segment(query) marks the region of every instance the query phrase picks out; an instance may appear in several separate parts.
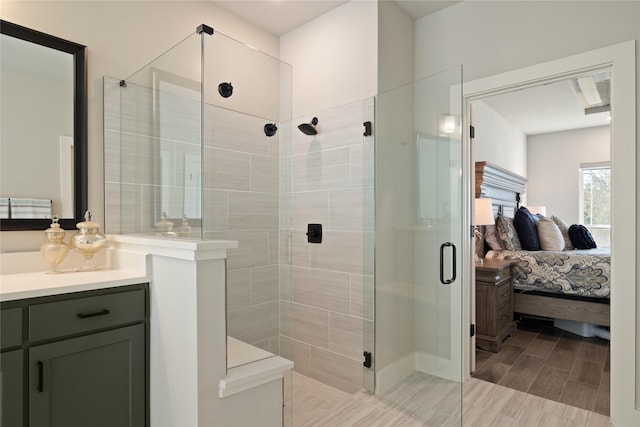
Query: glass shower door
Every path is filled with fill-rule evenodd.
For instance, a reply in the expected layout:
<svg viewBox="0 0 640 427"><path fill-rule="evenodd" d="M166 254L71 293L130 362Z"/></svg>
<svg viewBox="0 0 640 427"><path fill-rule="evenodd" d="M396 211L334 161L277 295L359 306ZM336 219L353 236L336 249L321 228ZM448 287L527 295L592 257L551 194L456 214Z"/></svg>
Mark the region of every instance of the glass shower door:
<svg viewBox="0 0 640 427"><path fill-rule="evenodd" d="M364 376L374 375L375 392L429 424L444 426L460 425L462 394L462 294L461 247L463 231L461 118L462 114L461 67L457 67L377 96L375 106L375 344L372 368Z"/></svg>

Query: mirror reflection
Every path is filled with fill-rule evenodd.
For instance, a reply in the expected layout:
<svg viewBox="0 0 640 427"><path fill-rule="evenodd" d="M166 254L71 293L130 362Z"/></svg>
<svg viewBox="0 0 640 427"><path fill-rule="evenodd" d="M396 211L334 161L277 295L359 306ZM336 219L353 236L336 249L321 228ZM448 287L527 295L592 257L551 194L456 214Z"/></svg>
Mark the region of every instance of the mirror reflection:
<svg viewBox="0 0 640 427"><path fill-rule="evenodd" d="M1 218L36 218L50 218L53 212L62 217L73 217L73 182L72 178L73 138L73 55L55 50L3 34L0 39L1 58L0 63L0 78L3 87L0 95L2 106L12 106L1 110L1 126L2 150L0 160L0 193L5 209L0 210ZM27 168L22 160L29 160ZM32 178L26 179L25 172Z"/></svg>
<svg viewBox="0 0 640 427"><path fill-rule="evenodd" d="M86 86L84 55L84 46L7 22L2 20L0 27L0 79L2 83L0 98L0 224L1 230L46 229L53 214L61 217L63 226L75 225L86 208Z"/></svg>

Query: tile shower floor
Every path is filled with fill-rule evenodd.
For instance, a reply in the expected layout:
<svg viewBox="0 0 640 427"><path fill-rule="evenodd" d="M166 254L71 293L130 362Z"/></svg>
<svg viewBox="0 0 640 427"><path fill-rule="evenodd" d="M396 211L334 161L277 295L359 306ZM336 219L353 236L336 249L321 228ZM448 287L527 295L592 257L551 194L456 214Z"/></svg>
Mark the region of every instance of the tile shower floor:
<svg viewBox="0 0 640 427"><path fill-rule="evenodd" d="M285 381L292 386L292 427L329 426L342 427L355 426L379 427L394 426L430 426L439 427L460 425L459 417L452 413L455 407L446 405L460 398L455 384L450 389L438 387L435 395L433 384L443 381L425 374L415 373L393 391L394 399L406 399L410 404L407 409L403 409L381 398L364 391L349 394L294 372L290 381ZM553 401L485 381L472 378L464 384L462 420L462 426L506 426L529 427L538 426L553 427L558 426L601 427L610 426L609 417L562 403Z"/></svg>
<svg viewBox="0 0 640 427"><path fill-rule="evenodd" d="M609 416L610 400L610 351L609 341L599 338L584 338L554 327L552 322L532 319L526 319L518 323L518 327L514 336L507 339L499 353L491 353L480 350L476 350L476 370L472 377L501 385L541 397Z"/></svg>

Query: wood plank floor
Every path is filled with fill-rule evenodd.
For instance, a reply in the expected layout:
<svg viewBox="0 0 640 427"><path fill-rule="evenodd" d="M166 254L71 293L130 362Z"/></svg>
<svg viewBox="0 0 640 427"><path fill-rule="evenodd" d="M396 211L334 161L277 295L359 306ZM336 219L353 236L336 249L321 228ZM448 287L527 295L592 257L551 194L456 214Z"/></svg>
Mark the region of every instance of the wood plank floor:
<svg viewBox="0 0 640 427"><path fill-rule="evenodd" d="M392 392L391 397L404 402L405 409L382 397L371 394L363 390L353 394L349 394L294 372L285 379L285 425L296 427L344 427L355 426L378 427L396 426L437 427L455 426L474 427L490 426L531 427L537 426L552 427L609 427L609 417L572 406L546 399L492 383L472 378L463 385L462 396L462 412L459 406L449 406L456 401L460 403L460 384L447 388L433 385L444 380L420 373L414 373Z"/></svg>
<svg viewBox="0 0 640 427"><path fill-rule="evenodd" d="M531 319L518 322L518 327L514 336L507 339L499 353L491 353L476 349L476 370L472 377L544 398L609 416L610 408L610 352L609 341L598 338L585 338L553 327L553 322Z"/></svg>

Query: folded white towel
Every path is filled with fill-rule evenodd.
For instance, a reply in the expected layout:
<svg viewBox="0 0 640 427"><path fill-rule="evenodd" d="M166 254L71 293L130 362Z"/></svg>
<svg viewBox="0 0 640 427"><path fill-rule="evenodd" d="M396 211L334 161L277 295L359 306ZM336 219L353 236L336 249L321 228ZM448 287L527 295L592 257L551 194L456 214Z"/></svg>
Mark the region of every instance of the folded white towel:
<svg viewBox="0 0 640 427"><path fill-rule="evenodd" d="M51 200L47 199L20 198L16 198L10 197L10 203L12 207L17 206L23 206L44 207L51 207Z"/></svg>
<svg viewBox="0 0 640 427"><path fill-rule="evenodd" d="M8 219L9 217L9 198L0 198L0 218L3 219Z"/></svg>
<svg viewBox="0 0 640 427"><path fill-rule="evenodd" d="M10 217L14 219L44 219L51 218L52 212L52 204L51 200L45 199L17 198L9 198L10 213Z"/></svg>

